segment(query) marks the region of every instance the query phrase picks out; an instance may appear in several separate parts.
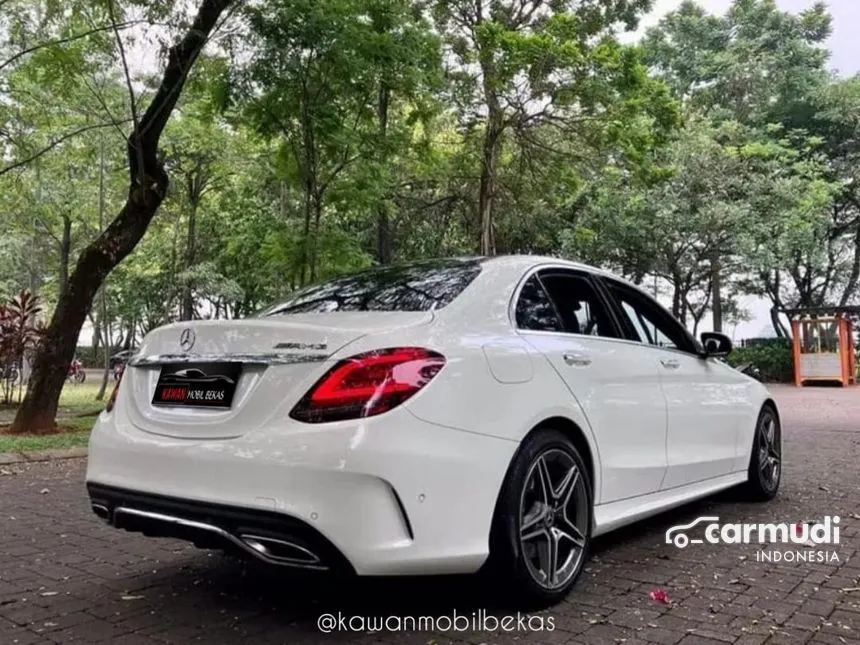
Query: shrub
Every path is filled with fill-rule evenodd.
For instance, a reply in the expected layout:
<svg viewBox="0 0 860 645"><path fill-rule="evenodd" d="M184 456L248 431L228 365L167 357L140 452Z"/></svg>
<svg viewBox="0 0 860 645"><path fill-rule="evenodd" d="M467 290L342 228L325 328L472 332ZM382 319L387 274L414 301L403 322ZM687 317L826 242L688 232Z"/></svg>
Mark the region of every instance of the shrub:
<svg viewBox="0 0 860 645"><path fill-rule="evenodd" d="M794 370L793 351L790 342L780 338L778 342L736 348L730 355L728 361L733 367L745 364L752 364L760 370L763 380L769 382L792 382L794 378Z"/></svg>
<svg viewBox="0 0 860 645"><path fill-rule="evenodd" d="M25 358L33 352L43 336L44 327L37 317L41 310L38 296L26 291L22 291L5 305L0 305L0 386L4 403L11 403L16 387L23 388L21 375ZM17 372L17 378L10 378L13 367Z"/></svg>

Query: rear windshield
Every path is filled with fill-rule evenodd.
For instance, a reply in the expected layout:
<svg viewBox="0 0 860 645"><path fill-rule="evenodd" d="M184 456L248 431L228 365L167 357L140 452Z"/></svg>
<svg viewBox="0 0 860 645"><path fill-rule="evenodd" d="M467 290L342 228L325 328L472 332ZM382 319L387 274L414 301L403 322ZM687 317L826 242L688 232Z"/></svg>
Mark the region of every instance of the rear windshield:
<svg viewBox="0 0 860 645"><path fill-rule="evenodd" d="M442 308L450 303L477 277L481 270L480 259L450 259L421 262L402 266L383 267L340 278L306 288L295 294L290 300L268 309L263 315L268 316L284 314L371 311L402 311L419 312Z"/></svg>

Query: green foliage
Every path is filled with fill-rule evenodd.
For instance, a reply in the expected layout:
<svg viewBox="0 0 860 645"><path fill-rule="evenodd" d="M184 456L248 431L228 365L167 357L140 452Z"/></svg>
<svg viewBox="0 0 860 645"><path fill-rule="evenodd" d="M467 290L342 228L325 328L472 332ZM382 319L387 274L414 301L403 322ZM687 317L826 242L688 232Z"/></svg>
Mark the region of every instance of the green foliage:
<svg viewBox="0 0 860 645"><path fill-rule="evenodd" d="M369 0L267 0L244 5L198 62L161 143L172 182L165 202L136 251L112 273L89 317L99 336L98 364L104 351L133 345L156 326L182 318L222 318L246 315L308 283L381 263L476 252L557 254L614 269L641 284L656 279L667 286L676 315L694 329L711 309L719 276L724 317L741 319L740 296L767 297L776 308L856 301L860 276L860 80L830 78L824 47L831 20L822 5L797 14L781 11L773 0L736 0L725 15L712 15L694 2L684 2L635 45L622 44L619 31L632 28L653 3L647 0L591 0L545 3L538 0ZM107 3L7 0L0 29L0 298L32 288L50 312L82 250L103 231L128 196L124 137L131 117L129 92ZM196 4L115 2L120 38L126 54L139 51L142 36L161 39L181 28ZM131 70L138 102L152 91L151 70Z"/></svg>
<svg viewBox="0 0 860 645"><path fill-rule="evenodd" d="M827 79L827 50L822 47L830 33L830 17L823 2L799 14L780 11L775 0L735 0L723 16L708 15L703 7L690 0L685 0L678 9L664 18L657 27L650 29L645 42L646 60L660 76L668 81L679 95L718 118L734 119L746 124L781 122L786 115L794 110Z"/></svg>
<svg viewBox="0 0 860 645"><path fill-rule="evenodd" d="M656 74L670 84L683 100L686 112L700 115L715 125L714 139L734 159L730 195L739 215L747 214L731 226L732 256L738 262L732 277L740 291L768 297L777 309L835 303L845 304L854 297L860 271L860 258L857 248L860 215L849 176L852 123L824 106L840 100L843 109L854 104L844 93L837 100L827 65L827 51L822 46L830 31L830 18L822 2L797 15L779 10L774 0L735 0L724 16L713 16L689 0L649 31L644 43L645 58Z"/></svg>
<svg viewBox="0 0 860 645"><path fill-rule="evenodd" d="M90 431L97 417L88 417L75 420L71 425L73 431L54 434L35 436L8 435L0 434L0 453L19 452L33 452L45 450L86 447L89 441Z"/></svg>
<svg viewBox="0 0 860 645"><path fill-rule="evenodd" d="M326 0L297 2L272 2L247 9L252 33L259 43L256 53L239 77L243 112L263 136L279 142L276 179L280 182L282 219L280 240L269 240L294 253L287 277L294 287L326 274L327 251L344 248L336 227L328 225L329 214L342 226L350 227L358 216L360 226L368 223L361 211L381 202L390 202L399 187L402 164L409 163L417 128L434 114L429 92L441 79L441 54L438 41L413 4L406 0Z"/></svg>
<svg viewBox="0 0 860 645"><path fill-rule="evenodd" d="M794 382L794 368L793 351L789 342L777 343L735 348L729 356L728 363L735 367L750 364L758 368L765 382L776 382L783 383Z"/></svg>
<svg viewBox="0 0 860 645"><path fill-rule="evenodd" d="M0 306L0 390L4 403L10 403L22 384L20 379L11 379L6 376L6 369L15 368L20 375L23 365L24 359L36 349L42 337L44 329L39 319L41 308L38 296L22 290L18 295L12 298L5 304Z"/></svg>
<svg viewBox="0 0 860 645"><path fill-rule="evenodd" d="M615 167L638 176L649 174L649 152L661 143L678 122L677 105L664 84L649 77L637 48L621 45L614 35L618 24L634 25L637 16L651 5L648 1L560 2L545 8L540 0L489 3L460 0L445 0L435 3L434 17L456 65L451 74L455 109L466 134L478 181L476 199L478 210L474 228L479 230L481 253L532 250L543 253L558 248L557 233L574 217L582 192L592 179L593 169Z"/></svg>

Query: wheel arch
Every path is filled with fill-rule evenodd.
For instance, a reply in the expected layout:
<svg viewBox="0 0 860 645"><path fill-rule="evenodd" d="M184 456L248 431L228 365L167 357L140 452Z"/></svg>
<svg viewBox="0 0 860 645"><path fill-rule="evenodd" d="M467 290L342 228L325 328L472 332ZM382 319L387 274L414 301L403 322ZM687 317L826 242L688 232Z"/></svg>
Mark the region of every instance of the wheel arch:
<svg viewBox="0 0 860 645"><path fill-rule="evenodd" d="M597 483L596 459L589 441L584 431L573 421L567 417L561 416L554 416L543 420L536 425L524 436L523 441L532 434L540 430L550 428L558 431L565 435L577 449L585 462L588 472L589 480L592 486L592 497L596 499L598 490Z"/></svg>
<svg viewBox="0 0 860 645"><path fill-rule="evenodd" d="M592 489L592 505L598 504L600 480L599 455L593 440L581 426L569 417L556 413L547 413L541 420L531 423L531 427L520 438L517 449L514 451L506 468L498 490L488 537L489 555L488 563L492 562L496 551L493 540L494 531L499 519L499 507L508 477L527 439L535 433L545 429L551 429L560 432L573 443L585 463ZM592 531L593 529L594 516L592 512Z"/></svg>
<svg viewBox="0 0 860 645"><path fill-rule="evenodd" d="M777 419L781 424L781 417L778 406L772 396L767 396L763 401L761 405L760 410L766 406L770 407L773 410L777 417Z"/></svg>
<svg viewBox="0 0 860 645"><path fill-rule="evenodd" d="M585 461L592 490L593 503L598 504L601 481L599 465L599 456L597 448L592 439L579 424L567 416L559 414L551 414L538 421L532 423L530 428L521 436L517 450L513 453L506 469L497 496L497 504L510 471L519 455L525 441L534 433L544 429L553 429L560 432L571 441Z"/></svg>
<svg viewBox="0 0 860 645"><path fill-rule="evenodd" d="M770 408L776 416L777 423L781 426L782 422L778 406L772 396L769 395L763 398L755 414L755 421L753 425L753 429L751 434L750 451L754 445L758 420L762 412L766 408Z"/></svg>

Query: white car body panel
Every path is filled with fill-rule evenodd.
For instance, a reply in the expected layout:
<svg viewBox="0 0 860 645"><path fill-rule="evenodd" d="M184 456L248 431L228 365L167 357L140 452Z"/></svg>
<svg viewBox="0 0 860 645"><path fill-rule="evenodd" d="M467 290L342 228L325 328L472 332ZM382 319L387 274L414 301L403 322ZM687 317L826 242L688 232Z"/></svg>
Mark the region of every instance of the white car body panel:
<svg viewBox="0 0 860 645"><path fill-rule="evenodd" d="M631 498L595 507L595 527L592 535L600 535L637 521L708 496L746 481L747 475L746 470L671 489L663 490L647 496Z"/></svg>
<svg viewBox="0 0 860 645"><path fill-rule="evenodd" d="M674 351L655 348L653 352L662 356L660 360L673 361L679 366L661 370L661 382L667 401L669 416L667 447L668 468L662 489L669 489L727 475L747 467L752 439L739 451L738 435L760 411L761 403L754 407L749 379L723 364Z"/></svg>
<svg viewBox="0 0 860 645"><path fill-rule="evenodd" d="M501 481L518 444L513 442L450 429L420 421L404 409L395 409L389 414L356 422L336 422L325 428L310 426L298 431L283 432L277 426L261 427L232 440L191 440L150 435L127 423L101 419L93 433L94 448L89 457L88 478L109 486L186 499L281 512L303 520L327 537L346 557L359 574L421 574L429 568L441 574L476 570L487 556L486 534ZM410 539L392 491L396 489L415 535ZM464 528L452 533L440 516ZM111 416L121 417L126 403L121 401Z"/></svg>
<svg viewBox="0 0 860 645"><path fill-rule="evenodd" d="M160 369L157 363L127 367L113 411L102 413L92 433L86 482L160 496L280 513L309 524L331 542L360 575L475 572L487 558L493 512L507 469L526 435L543 422L577 433L589 450L595 506L593 534L599 534L745 480L756 417L769 395L762 385L720 363L686 354L684 367L670 376L658 366L662 355L679 354L629 341L558 333L517 331L510 317L517 286L529 272L541 266L568 267L601 275L597 269L547 258L518 256L485 261L480 275L452 302L439 311L408 313L368 312L288 315L246 320L179 323L155 330L143 341L138 356L180 355L179 334L189 326L195 333L194 356L276 356L281 363L244 365L231 409L167 408L150 404ZM404 403L376 417L316 424L299 422L288 416L297 402L338 360L367 351L393 347L425 347L446 356L446 364L430 384ZM565 353L585 355L589 365L568 365Z"/></svg>
<svg viewBox="0 0 860 645"><path fill-rule="evenodd" d="M656 366L649 360L642 360L645 348L609 339L543 332L521 332L550 362L554 369L567 385L570 395L579 405L600 447L601 467L601 487L595 488L598 504L659 491L666 472L666 448L667 414Z"/></svg>

